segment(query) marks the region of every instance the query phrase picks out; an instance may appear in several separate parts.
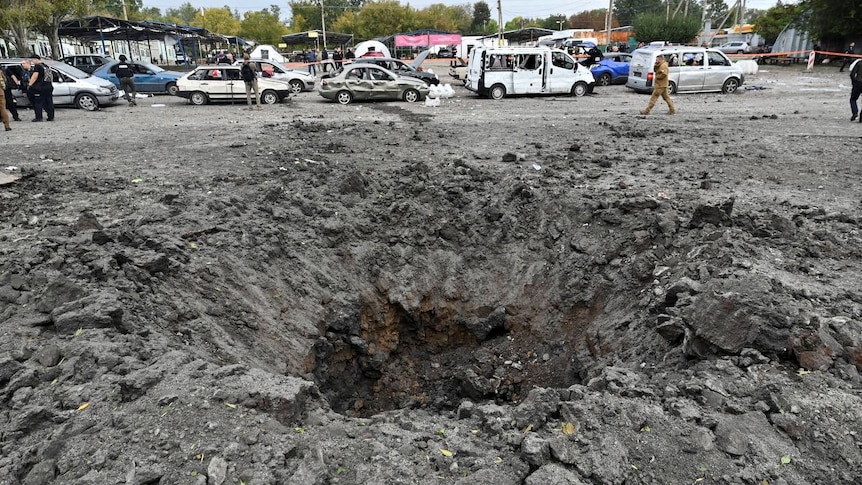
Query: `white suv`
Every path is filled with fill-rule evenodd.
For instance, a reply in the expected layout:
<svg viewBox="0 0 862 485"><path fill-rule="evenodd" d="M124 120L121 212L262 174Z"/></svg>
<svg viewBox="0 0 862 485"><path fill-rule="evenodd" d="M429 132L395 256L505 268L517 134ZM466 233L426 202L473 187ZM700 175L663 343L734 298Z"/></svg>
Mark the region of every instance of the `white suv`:
<svg viewBox="0 0 862 485"><path fill-rule="evenodd" d="M726 54L747 54L751 52L751 48L747 42L730 42L720 45L717 49Z"/></svg>

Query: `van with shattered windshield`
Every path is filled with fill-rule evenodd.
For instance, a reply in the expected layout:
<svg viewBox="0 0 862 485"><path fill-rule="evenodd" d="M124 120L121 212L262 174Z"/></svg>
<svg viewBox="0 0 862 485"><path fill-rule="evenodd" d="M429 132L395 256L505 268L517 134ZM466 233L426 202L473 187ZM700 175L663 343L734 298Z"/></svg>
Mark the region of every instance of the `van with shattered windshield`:
<svg viewBox="0 0 862 485"><path fill-rule="evenodd" d="M589 69L579 64L567 53L561 50L544 47L476 47L471 51L468 63L466 88L482 96L486 96L496 100L512 95L566 94L574 96L583 96L592 92L596 82Z"/></svg>

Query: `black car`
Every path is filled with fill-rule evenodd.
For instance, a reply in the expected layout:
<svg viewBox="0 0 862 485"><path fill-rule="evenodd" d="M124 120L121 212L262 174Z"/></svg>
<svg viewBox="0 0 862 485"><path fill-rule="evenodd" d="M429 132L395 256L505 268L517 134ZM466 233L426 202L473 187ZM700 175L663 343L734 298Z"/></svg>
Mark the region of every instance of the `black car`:
<svg viewBox="0 0 862 485"><path fill-rule="evenodd" d="M435 85L439 84L439 79L436 74L418 68L427 56L427 54L418 56L412 65L398 59L383 57L362 57L354 59L354 63L372 63L389 70L399 75L417 78L422 80L429 85Z"/></svg>
<svg viewBox="0 0 862 485"><path fill-rule="evenodd" d="M92 74L97 69L103 65L113 61L113 59L105 56L92 54L93 55L74 55L62 58L60 61L77 68L85 72Z"/></svg>

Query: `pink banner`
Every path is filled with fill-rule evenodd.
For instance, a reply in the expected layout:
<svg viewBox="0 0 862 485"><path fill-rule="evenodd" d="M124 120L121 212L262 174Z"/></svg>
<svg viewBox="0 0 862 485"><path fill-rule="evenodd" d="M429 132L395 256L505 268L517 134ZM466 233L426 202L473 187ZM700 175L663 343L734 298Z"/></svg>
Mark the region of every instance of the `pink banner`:
<svg viewBox="0 0 862 485"><path fill-rule="evenodd" d="M428 34L424 35L415 35L411 36L407 35L395 35L395 47L415 47L435 45L459 45L461 42L461 34Z"/></svg>

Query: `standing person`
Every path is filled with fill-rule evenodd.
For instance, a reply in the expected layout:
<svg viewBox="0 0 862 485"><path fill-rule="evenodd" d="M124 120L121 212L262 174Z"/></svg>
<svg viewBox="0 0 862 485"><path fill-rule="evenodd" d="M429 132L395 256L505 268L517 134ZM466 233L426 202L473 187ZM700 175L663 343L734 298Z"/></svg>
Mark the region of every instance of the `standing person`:
<svg viewBox="0 0 862 485"><path fill-rule="evenodd" d="M21 61L21 76L20 80L16 80L22 93L26 95L31 108L35 109L35 100L32 93L29 89L29 82L32 70L32 66L27 59Z"/></svg>
<svg viewBox="0 0 862 485"><path fill-rule="evenodd" d="M352 61L356 58L355 53L352 48L348 48L348 49L344 57L345 57L347 63L354 62Z"/></svg>
<svg viewBox="0 0 862 485"><path fill-rule="evenodd" d="M844 68L852 62L853 58L848 56L844 56L842 64L838 72L843 72ZM851 55L855 53L855 42L850 42L848 47L844 53Z"/></svg>
<svg viewBox="0 0 862 485"><path fill-rule="evenodd" d="M317 59L315 51L311 49L308 50L306 58L308 63L308 72L313 75L316 75L316 66L315 66Z"/></svg>
<svg viewBox="0 0 862 485"><path fill-rule="evenodd" d="M136 106L136 85L134 79L135 68L133 64L127 61L126 55L120 55L116 71L116 75L120 81L120 89L125 93L124 95L130 106Z"/></svg>
<svg viewBox="0 0 862 485"><path fill-rule="evenodd" d="M851 122L859 118L859 122L862 123L862 116L858 116L859 112L857 102L862 92L862 59L857 59L850 65L850 76L852 87L851 86L850 104L852 116L851 117Z"/></svg>
<svg viewBox="0 0 862 485"><path fill-rule="evenodd" d="M2 76L5 83L4 94L4 99L6 108L12 115L14 121L21 121L12 93L13 86L17 86L19 82L9 71L7 67L3 67L0 76Z"/></svg>
<svg viewBox="0 0 862 485"><path fill-rule="evenodd" d="M250 58L248 54L243 54L243 63L241 69L241 78L243 79L245 86L248 109L251 110L255 109L252 105L251 96L252 91L254 92L256 103L256 109L261 111L260 98L258 84L258 76L255 66L250 62Z"/></svg>
<svg viewBox="0 0 862 485"><path fill-rule="evenodd" d="M648 115L658 100L659 96L663 98L669 109L668 114L672 115L676 112L674 104L668 93L669 73L669 69L668 64L662 55L657 55L655 60L654 69L654 84L653 91L648 104L646 108L640 112L643 115Z"/></svg>
<svg viewBox="0 0 862 485"><path fill-rule="evenodd" d="M43 121L42 115L44 111L47 115L47 121L54 121L53 90L52 80L50 77L50 68L48 68L42 63L41 58L37 53L31 56L32 62L31 74L29 82L28 91L32 91L34 106L35 118L31 121L36 122Z"/></svg>
<svg viewBox="0 0 862 485"><path fill-rule="evenodd" d="M11 131L10 121L9 114L7 111L6 100L6 96L2 96L4 97L0 97L0 118L2 121L6 131ZM5 92L7 88L7 83L9 82L5 74L5 68L0 74L0 88Z"/></svg>
<svg viewBox="0 0 862 485"><path fill-rule="evenodd" d="M335 63L335 69L337 70L341 68L343 63L343 59L344 57L341 48L336 48L333 54L333 59Z"/></svg>
<svg viewBox="0 0 862 485"><path fill-rule="evenodd" d="M329 56L328 51L325 46L324 47L321 52L321 69L324 73L328 72L330 67L329 62Z"/></svg>

